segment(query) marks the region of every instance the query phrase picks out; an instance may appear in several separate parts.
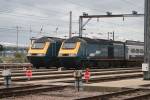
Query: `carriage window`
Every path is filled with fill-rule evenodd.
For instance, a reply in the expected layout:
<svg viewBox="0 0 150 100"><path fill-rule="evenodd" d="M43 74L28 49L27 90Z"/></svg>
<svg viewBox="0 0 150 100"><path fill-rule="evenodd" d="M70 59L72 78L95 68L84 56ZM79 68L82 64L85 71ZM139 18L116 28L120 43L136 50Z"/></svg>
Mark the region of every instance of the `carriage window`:
<svg viewBox="0 0 150 100"><path fill-rule="evenodd" d="M44 48L45 44L46 43L33 43L32 48L35 49L40 49Z"/></svg>
<svg viewBox="0 0 150 100"><path fill-rule="evenodd" d="M139 49L136 49L136 53L139 53Z"/></svg>
<svg viewBox="0 0 150 100"><path fill-rule="evenodd" d="M131 53L135 53L136 50L135 49L131 49Z"/></svg>
<svg viewBox="0 0 150 100"><path fill-rule="evenodd" d="M144 50L142 49L140 49L140 53L144 53Z"/></svg>
<svg viewBox="0 0 150 100"><path fill-rule="evenodd" d="M75 48L76 44L77 43L64 43L62 47L64 49L71 49Z"/></svg>

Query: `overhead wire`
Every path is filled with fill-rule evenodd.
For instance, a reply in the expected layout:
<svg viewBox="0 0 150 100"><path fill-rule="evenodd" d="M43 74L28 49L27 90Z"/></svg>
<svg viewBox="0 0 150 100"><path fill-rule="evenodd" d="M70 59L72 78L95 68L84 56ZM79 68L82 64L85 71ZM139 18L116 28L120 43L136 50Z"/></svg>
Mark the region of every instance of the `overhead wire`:
<svg viewBox="0 0 150 100"><path fill-rule="evenodd" d="M10 13L8 13L12 16L13 15L14 16L21 17L21 18L25 16L22 16L22 14L18 13L20 15L17 15L13 13L14 14ZM38 20L49 20L49 18L47 17L43 17ZM32 17L32 16L37 17L41 17L39 16L31 15L27 14L23 14L24 15ZM0 11L2 13L6 11ZM75 23L79 23L77 22L72 22ZM29 20L31 19L27 19L25 20ZM72 3L73 3L73 2L72 1Z"/></svg>
<svg viewBox="0 0 150 100"><path fill-rule="evenodd" d="M87 8L90 10L92 10L100 12L100 11L106 13L105 12L107 11L100 9L102 10L99 9L91 8L89 9L89 8L85 5L80 4L75 2L71 0L62 0L68 2L81 8L85 7L86 8Z"/></svg>
<svg viewBox="0 0 150 100"><path fill-rule="evenodd" d="M130 1L126 0L120 0L128 4L131 4L129 5L133 7L134 6L140 9L144 9L144 3L143 6L139 6L132 2L131 1L131 0Z"/></svg>
<svg viewBox="0 0 150 100"><path fill-rule="evenodd" d="M10 27L12 28L2 27L0 27L0 32L13 31L17 32L15 31L18 29L14 28ZM31 30L29 29L19 29L20 32L29 32ZM44 34L51 34L55 32L51 30L52 31L45 32L43 31ZM33 30L32 28L32 33L34 33L39 34L40 32L41 31ZM61 30L60 32L62 32ZM21 28L22 28L22 27L21 26Z"/></svg>
<svg viewBox="0 0 150 100"><path fill-rule="evenodd" d="M63 0L65 1L78 6L81 7L85 7L85 5L80 4L75 2L71 0ZM96 11L99 11L99 9L97 9L89 8ZM117 23L110 22L108 22L109 24L112 23L110 24L115 24ZM101 10L104 11L106 10ZM128 1L128 3L129 3L129 2ZM88 7L86 7L86 8L87 8ZM106 23L107 23L107 22L106 22Z"/></svg>
<svg viewBox="0 0 150 100"><path fill-rule="evenodd" d="M81 7L85 7L85 5L83 6L82 4L78 4L72 1L68 1L71 2L73 4L77 5ZM98 9L93 9L92 7L92 10L98 11ZM46 20L47 20L47 18L43 19ZM31 15L29 15L29 16L33 16ZM64 0L67 1L69 0ZM36 16L39 17L41 16ZM109 21L108 23L110 24ZM41 20L43 20L42 18ZM26 15L26 14L25 13L25 15ZM76 23L77 23L77 22L76 21ZM112 24L112 23L111 22L111 24ZM120 25L119 24L119 26L120 26ZM27 16L28 16L28 15L27 15Z"/></svg>
<svg viewBox="0 0 150 100"><path fill-rule="evenodd" d="M28 5L27 5L17 2L15 2L15 4L18 3L20 5L21 4L21 8L25 7L26 8L24 9L29 8L31 9L36 8L37 11L37 9L40 10L42 9L49 13L50 13L50 12L54 14L58 13L56 14L60 13L66 15L70 14L69 13L58 11L50 9L46 9L41 7L37 7L37 6L32 7ZM33 14L27 14L30 16L36 16ZM8 12L10 9L7 9ZM16 10L18 9L14 9L12 10ZM43 16L39 16L37 17L41 17ZM14 3L14 2L10 2L13 3ZM12 5L13 5L13 4L12 3ZM17 6L18 8L18 5Z"/></svg>
<svg viewBox="0 0 150 100"><path fill-rule="evenodd" d="M25 19L23 15L28 16L28 17L39 17L39 18L37 18L37 20L39 21L39 20L46 21L50 20L50 18L51 16L48 17L38 16L37 15L33 15L34 14L18 13L18 12L15 12L15 13L10 13L10 11L9 10L6 10L5 11L3 10L3 11L0 11L1 14L5 14L8 15L9 18L9 15L12 17L12 16L19 17L19 18L22 18L23 20L33 20L33 19L26 19L26 18ZM64 13L59 11L54 11L54 10L51 10L51 9L49 10L49 9L44 9L44 10L47 10L48 12L53 12L58 14L58 13L64 14L64 15L69 15L69 12L68 13ZM36 7L36 8L38 8L38 9L43 9L44 8ZM30 8L33 8L29 6ZM3 17L3 16L0 16L0 17ZM60 21L63 21L63 20L60 20ZM36 19L34 19L35 21ZM73 23L75 23L74 21ZM18 15L18 14L20 14ZM24 5L23 5L24 6ZM35 7L34 8L35 8Z"/></svg>

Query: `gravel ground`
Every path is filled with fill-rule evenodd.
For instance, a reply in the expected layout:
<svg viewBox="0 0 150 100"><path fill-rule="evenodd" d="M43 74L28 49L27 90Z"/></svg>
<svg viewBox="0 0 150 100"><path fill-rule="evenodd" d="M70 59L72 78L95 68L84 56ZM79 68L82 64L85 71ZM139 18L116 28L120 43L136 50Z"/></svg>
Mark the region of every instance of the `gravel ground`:
<svg viewBox="0 0 150 100"><path fill-rule="evenodd" d="M14 97L4 98L0 100L71 100L84 97L94 96L98 95L103 94L105 93L97 92L90 92L82 91L78 92L78 91L71 88L67 88L63 90L54 91L50 92L43 92L38 94L30 95L22 96Z"/></svg>

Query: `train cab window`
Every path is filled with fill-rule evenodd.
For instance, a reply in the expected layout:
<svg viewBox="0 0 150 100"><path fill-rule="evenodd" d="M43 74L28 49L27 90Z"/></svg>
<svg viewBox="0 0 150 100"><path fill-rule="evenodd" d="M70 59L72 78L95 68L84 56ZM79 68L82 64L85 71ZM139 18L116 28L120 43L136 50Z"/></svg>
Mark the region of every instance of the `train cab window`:
<svg viewBox="0 0 150 100"><path fill-rule="evenodd" d="M46 43L33 43L32 48L33 49L40 49L44 48L45 44Z"/></svg>
<svg viewBox="0 0 150 100"><path fill-rule="evenodd" d="M74 49L76 47L76 43L64 43L62 47L64 49Z"/></svg>

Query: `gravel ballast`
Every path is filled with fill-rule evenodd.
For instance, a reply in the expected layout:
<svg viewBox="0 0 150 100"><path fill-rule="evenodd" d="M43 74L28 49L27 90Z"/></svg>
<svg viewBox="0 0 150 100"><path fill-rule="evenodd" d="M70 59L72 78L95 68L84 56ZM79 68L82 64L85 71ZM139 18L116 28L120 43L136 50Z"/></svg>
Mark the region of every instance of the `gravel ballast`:
<svg viewBox="0 0 150 100"><path fill-rule="evenodd" d="M44 92L36 94L31 95L33 94L22 96L15 97L11 97L0 99L3 100L71 100L80 98L94 96L102 94L104 94L107 92L103 93L105 92L101 93L103 92L96 92L80 91L78 93L78 91L72 88L66 88L63 90L54 91L48 92Z"/></svg>

